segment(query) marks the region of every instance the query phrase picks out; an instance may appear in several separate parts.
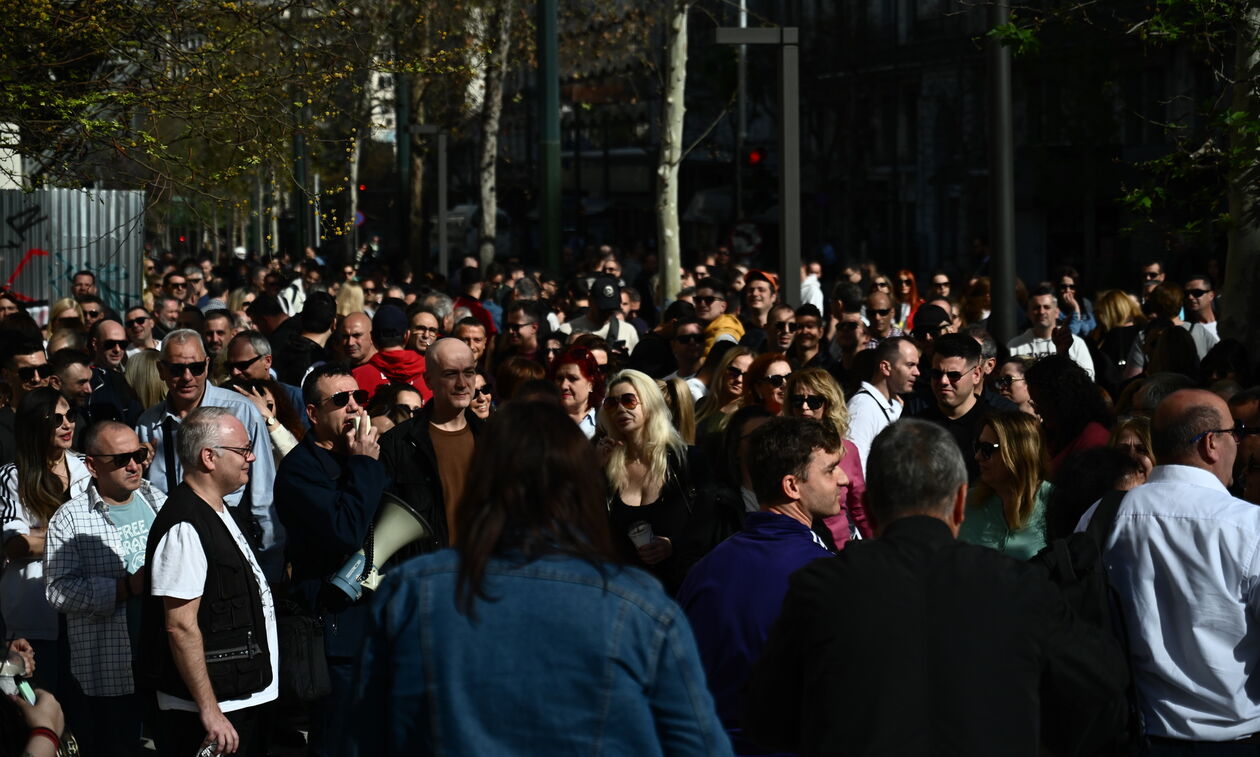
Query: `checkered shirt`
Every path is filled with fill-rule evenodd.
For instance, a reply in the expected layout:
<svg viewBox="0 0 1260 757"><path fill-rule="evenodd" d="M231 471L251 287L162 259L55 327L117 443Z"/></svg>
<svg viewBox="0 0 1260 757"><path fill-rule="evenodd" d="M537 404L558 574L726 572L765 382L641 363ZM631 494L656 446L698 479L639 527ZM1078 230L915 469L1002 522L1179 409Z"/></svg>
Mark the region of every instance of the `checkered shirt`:
<svg viewBox="0 0 1260 757"><path fill-rule="evenodd" d="M122 545L106 504L93 485L60 507L49 522L45 551L46 596L51 606L66 615L72 674L88 696L118 696L133 693L132 650L126 614L126 603L116 600L116 581L126 576ZM136 494L156 513L165 502L166 496L144 480Z"/></svg>

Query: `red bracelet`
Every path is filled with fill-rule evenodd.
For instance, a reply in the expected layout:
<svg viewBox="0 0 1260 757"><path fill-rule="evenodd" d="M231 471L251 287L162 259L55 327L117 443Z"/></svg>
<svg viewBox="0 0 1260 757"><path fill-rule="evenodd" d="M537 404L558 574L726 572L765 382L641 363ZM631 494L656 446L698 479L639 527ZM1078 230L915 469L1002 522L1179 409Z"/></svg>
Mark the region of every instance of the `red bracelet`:
<svg viewBox="0 0 1260 757"><path fill-rule="evenodd" d="M44 727L38 727L30 729L29 737L42 736L48 739L53 743L55 751L60 751L61 744L58 735L51 729Z"/></svg>

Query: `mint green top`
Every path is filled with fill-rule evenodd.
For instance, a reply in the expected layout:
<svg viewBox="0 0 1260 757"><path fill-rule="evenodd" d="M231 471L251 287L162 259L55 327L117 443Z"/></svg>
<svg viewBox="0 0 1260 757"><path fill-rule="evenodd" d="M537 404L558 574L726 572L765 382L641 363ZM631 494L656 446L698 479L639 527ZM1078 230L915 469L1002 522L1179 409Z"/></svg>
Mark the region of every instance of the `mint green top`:
<svg viewBox="0 0 1260 757"><path fill-rule="evenodd" d="M989 547L1020 560L1028 560L1047 545L1046 536L1046 504L1051 488L1050 482L1042 482L1036 494L1033 512L1023 528L1013 531L1007 525L1001 500L996 494L990 496L977 505L969 505L958 536L961 541Z"/></svg>

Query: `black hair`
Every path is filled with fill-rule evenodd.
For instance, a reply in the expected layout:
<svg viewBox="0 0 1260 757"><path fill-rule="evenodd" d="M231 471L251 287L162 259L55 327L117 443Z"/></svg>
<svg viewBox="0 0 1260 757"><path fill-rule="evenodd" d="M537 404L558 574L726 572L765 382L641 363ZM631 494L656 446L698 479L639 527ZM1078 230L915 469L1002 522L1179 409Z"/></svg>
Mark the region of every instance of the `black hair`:
<svg viewBox="0 0 1260 757"><path fill-rule="evenodd" d="M303 401L305 405L317 404L320 399L317 386L319 380L327 377L352 376L352 368L348 363L338 362L328 362L313 368L307 375L302 384L302 391Z"/></svg>

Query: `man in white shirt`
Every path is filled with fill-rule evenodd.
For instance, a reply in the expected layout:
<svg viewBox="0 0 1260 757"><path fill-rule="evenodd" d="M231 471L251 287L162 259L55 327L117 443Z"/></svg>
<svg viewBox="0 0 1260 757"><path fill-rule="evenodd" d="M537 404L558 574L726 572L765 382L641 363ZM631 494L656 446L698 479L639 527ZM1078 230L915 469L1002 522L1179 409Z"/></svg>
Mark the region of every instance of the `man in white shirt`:
<svg viewBox="0 0 1260 757"><path fill-rule="evenodd" d="M145 651L137 675L156 691L159 713L153 727L159 754L192 755L205 745L213 745L211 752L256 757L267 755L268 705L279 696L278 635L274 604L268 584L245 536L234 521L224 498L247 483L254 455L249 434L228 408L202 406L185 417L176 443L183 470L183 483L173 490L149 531L147 554L149 596L140 635Z"/></svg>
<svg viewBox="0 0 1260 757"><path fill-rule="evenodd" d="M704 325L697 317L680 320L676 325L671 343L671 348L677 364L677 370L663 378L667 379L680 378L687 384L695 403L705 396L707 389L696 377L704 358Z"/></svg>
<svg viewBox="0 0 1260 757"><path fill-rule="evenodd" d="M894 337L880 342L874 352L875 367L869 381L864 381L849 403L850 424L847 437L858 448L864 473L873 440L878 433L900 418L904 405L899 395L909 393L920 374L919 366L920 352L912 340L904 337Z"/></svg>
<svg viewBox="0 0 1260 757"><path fill-rule="evenodd" d="M1036 357L1043 357L1063 352L1062 345L1067 345L1066 354L1094 378L1094 365L1084 340L1073 334L1066 327L1058 328L1057 323L1060 313L1056 295L1048 287L1041 287L1034 291L1028 302L1027 313L1032 327L1011 340L1007 345L1011 355L1030 355Z"/></svg>
<svg viewBox="0 0 1260 757"><path fill-rule="evenodd" d="M1231 480L1240 434L1225 402L1208 391L1189 389L1172 393L1157 407L1152 424L1153 450L1158 463L1145 484L1130 491L1122 501L1103 555L1110 581L1117 594L1128 633L1132 671L1145 717L1146 730L1157 746L1182 747L1168 754L1214 754L1226 752L1190 750L1195 746L1181 742L1233 742L1260 732L1260 675L1254 667L1260 653L1260 508L1231 496L1226 489ZM1078 530L1085 528L1094 512L1090 509Z"/></svg>
<svg viewBox="0 0 1260 757"><path fill-rule="evenodd" d="M1186 280L1184 289L1185 297L1184 311L1185 315L1185 321L1192 324L1198 323L1213 336L1219 339L1217 319L1213 307L1215 295L1211 278L1206 275L1195 275Z"/></svg>

